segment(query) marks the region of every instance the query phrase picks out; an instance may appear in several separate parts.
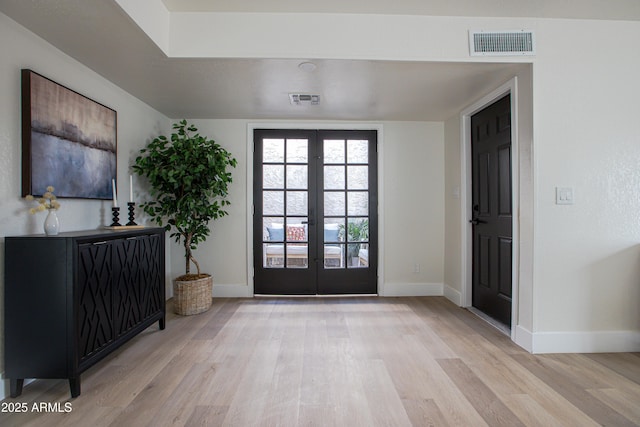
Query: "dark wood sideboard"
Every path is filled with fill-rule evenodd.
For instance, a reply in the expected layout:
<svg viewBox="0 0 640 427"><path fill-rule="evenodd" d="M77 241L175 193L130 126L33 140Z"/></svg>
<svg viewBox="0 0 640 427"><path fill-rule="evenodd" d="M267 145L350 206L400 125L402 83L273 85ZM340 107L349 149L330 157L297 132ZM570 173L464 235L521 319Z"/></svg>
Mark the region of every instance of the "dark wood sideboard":
<svg viewBox="0 0 640 427"><path fill-rule="evenodd" d="M10 395L15 398L21 394L25 378L63 378L69 380L72 398L81 393L80 374L127 341L157 321L161 330L165 328L165 245L164 228L146 228L132 230L96 230L62 233L56 236L37 235L5 238L5 378L10 379Z"/></svg>

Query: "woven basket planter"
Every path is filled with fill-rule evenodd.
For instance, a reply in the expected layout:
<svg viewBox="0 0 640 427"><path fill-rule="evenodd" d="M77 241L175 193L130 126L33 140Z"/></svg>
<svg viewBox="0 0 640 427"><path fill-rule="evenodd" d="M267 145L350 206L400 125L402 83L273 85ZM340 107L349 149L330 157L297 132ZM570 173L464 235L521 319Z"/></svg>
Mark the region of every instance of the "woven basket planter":
<svg viewBox="0 0 640 427"><path fill-rule="evenodd" d="M212 276L208 275L205 277L193 280L174 280L174 313L181 315L193 315L207 311L212 306L212 289L213 281Z"/></svg>

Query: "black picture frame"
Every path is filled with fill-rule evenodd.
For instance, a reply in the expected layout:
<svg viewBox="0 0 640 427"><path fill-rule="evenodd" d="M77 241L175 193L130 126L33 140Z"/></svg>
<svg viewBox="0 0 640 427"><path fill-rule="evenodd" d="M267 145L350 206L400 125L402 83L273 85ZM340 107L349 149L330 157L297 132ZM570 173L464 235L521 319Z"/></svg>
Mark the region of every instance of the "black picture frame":
<svg viewBox="0 0 640 427"><path fill-rule="evenodd" d="M96 199L108 200L113 197L111 181L117 177L117 111L84 96L29 69L21 69L22 88L22 196L30 195L39 196L45 194L47 186L54 186L56 197L65 198Z"/></svg>

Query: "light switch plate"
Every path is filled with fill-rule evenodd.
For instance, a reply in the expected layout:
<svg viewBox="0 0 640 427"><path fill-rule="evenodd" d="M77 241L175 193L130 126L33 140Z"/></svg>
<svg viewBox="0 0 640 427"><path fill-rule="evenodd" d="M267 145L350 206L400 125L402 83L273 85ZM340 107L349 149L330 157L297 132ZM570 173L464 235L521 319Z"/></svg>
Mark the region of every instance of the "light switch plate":
<svg viewBox="0 0 640 427"><path fill-rule="evenodd" d="M556 187L556 204L561 205L569 205L574 204L574 192L573 187Z"/></svg>

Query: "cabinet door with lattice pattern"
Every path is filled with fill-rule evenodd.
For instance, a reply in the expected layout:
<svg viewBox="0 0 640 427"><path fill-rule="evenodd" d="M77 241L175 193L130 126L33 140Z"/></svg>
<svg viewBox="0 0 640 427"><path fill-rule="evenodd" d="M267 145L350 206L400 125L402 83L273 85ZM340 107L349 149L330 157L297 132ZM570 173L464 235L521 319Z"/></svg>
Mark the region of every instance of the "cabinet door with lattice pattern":
<svg viewBox="0 0 640 427"><path fill-rule="evenodd" d="M112 257L113 245L109 240L78 245L78 255L77 278L74 289L78 306L77 317L78 353L80 364L98 352L113 341L115 337L113 325L113 291L112 280L113 266Z"/></svg>

